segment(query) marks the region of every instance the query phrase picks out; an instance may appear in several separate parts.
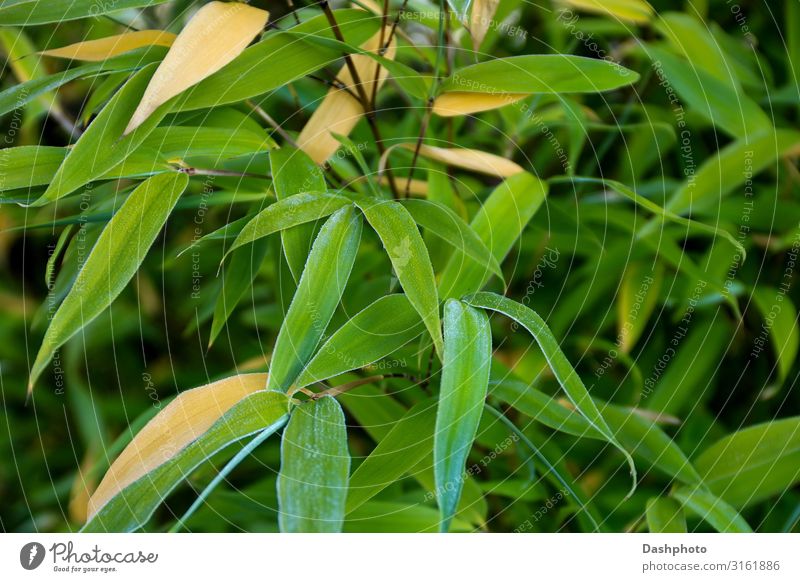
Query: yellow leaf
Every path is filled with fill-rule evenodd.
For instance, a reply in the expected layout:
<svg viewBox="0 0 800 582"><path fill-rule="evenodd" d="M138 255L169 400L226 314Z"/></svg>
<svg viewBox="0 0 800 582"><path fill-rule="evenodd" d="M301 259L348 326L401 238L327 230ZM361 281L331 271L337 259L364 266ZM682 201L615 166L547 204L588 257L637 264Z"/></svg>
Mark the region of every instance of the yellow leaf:
<svg viewBox="0 0 800 582"><path fill-rule="evenodd" d="M200 8L176 38L165 58L154 74L124 133L128 134L145 121L160 105L219 70L240 54L263 29L269 16L268 12L241 3L212 1Z"/></svg>
<svg viewBox="0 0 800 582"><path fill-rule="evenodd" d="M298 136L296 144L318 164L324 163L342 145L333 137L332 132L347 136L365 113L361 103L345 90L333 88L328 92L320 105L314 112ZM377 62L365 55L350 55L365 94L370 98L373 92ZM358 91L348 68L345 64L337 75L337 79L357 96ZM379 49L381 35L379 31L360 48L374 53ZM381 66L377 81L379 89L382 85L388 72ZM383 57L393 59L395 52L394 40Z"/></svg>
<svg viewBox="0 0 800 582"><path fill-rule="evenodd" d="M478 51L485 37L490 25L492 24L495 13L499 4L499 0L474 0L471 13L469 29L472 37L474 50Z"/></svg>
<svg viewBox="0 0 800 582"><path fill-rule="evenodd" d="M522 167L510 160L499 156L478 150L458 148L443 148L432 146L422 145L418 153L427 158L435 160L445 164L481 173L503 178L525 171ZM416 144L402 144L403 148L413 151Z"/></svg>
<svg viewBox="0 0 800 582"><path fill-rule="evenodd" d="M648 23L652 18L654 11L650 4L644 0L562 0L564 4L577 9L602 14L638 24Z"/></svg>
<svg viewBox="0 0 800 582"><path fill-rule="evenodd" d="M91 497L88 504L88 515L89 519L110 500L126 487L171 459L192 442L203 434L232 407L246 396L260 390L264 390L267 382L267 373L253 373L234 376L183 392L145 425L114 462Z"/></svg>
<svg viewBox="0 0 800 582"><path fill-rule="evenodd" d="M59 48L40 52L41 55L60 58L89 61L102 61L112 57L138 48L155 45L169 47L173 44L176 37L173 33L160 30L140 30L107 37L100 39L84 41Z"/></svg>
<svg viewBox="0 0 800 582"><path fill-rule="evenodd" d="M524 99L529 94L510 93L504 94L477 93L456 91L444 93L435 99L433 106L433 113L443 117L449 117L470 114L490 110L508 105Z"/></svg>

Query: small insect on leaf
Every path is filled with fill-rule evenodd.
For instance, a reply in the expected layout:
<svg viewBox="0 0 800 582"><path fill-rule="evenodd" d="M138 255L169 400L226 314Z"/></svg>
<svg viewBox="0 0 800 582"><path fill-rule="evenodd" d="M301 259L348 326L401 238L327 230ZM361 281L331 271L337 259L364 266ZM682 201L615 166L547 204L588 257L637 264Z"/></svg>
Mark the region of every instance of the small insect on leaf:
<svg viewBox="0 0 800 582"><path fill-rule="evenodd" d="M42 51L38 54L46 56L68 59L90 61L100 61L138 48L150 46L158 46L171 47L177 35L167 31L157 30L139 30L98 39L85 41L68 45L64 47Z"/></svg>
<svg viewBox="0 0 800 582"><path fill-rule="evenodd" d="M240 54L263 29L269 16L268 12L241 3L212 1L200 8L176 38L165 58L154 74L124 133L128 134L145 121L160 105L219 70Z"/></svg>

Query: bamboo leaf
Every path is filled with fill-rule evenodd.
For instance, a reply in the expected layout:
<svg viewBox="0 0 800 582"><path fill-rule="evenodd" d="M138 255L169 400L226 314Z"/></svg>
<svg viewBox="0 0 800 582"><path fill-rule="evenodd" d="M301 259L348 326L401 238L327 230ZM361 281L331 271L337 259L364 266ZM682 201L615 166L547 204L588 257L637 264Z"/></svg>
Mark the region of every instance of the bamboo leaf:
<svg viewBox="0 0 800 582"><path fill-rule="evenodd" d="M304 192L325 191L327 186L322 170L303 151L285 146L281 149L273 150L270 154L271 171L273 178L273 187L279 200ZM281 231L281 239L285 256L295 281L299 281L313 239L314 225L308 224L303 226L299 225Z"/></svg>
<svg viewBox="0 0 800 582"><path fill-rule="evenodd" d="M427 200L406 199L401 202L414 219L417 224L440 237L449 243L459 251L472 258L479 264L489 269L503 281L503 275L498 262L476 232L454 212L442 204Z"/></svg>
<svg viewBox="0 0 800 582"><path fill-rule="evenodd" d="M474 0L470 17L469 29L472 37L474 50L478 51L483 41L490 26L493 22L500 0Z"/></svg>
<svg viewBox="0 0 800 582"><path fill-rule="evenodd" d="M319 343L341 298L355 260L361 236L361 220L352 207L344 207L332 215L322 227L314 243L298 286L278 335L272 355L268 388L285 392L290 388L311 358Z"/></svg>
<svg viewBox="0 0 800 582"><path fill-rule="evenodd" d="M768 329L777 365L777 380L772 388L768 388L764 396L771 397L785 382L795 363L800 345L800 331L797 324L797 310L790 298L781 290L758 284L752 291L752 298L763 318L762 329ZM763 344L756 343L756 347L763 348Z"/></svg>
<svg viewBox="0 0 800 582"><path fill-rule="evenodd" d="M631 454L620 444L577 373L561 350L558 342L543 320L536 312L517 302L493 293L481 292L464 299L470 305L499 312L513 319L528 330L534 338L544 354L556 378L570 401L581 413L594 429L604 436L607 442L615 447L622 453L629 465L632 479L631 495L636 487L637 473Z"/></svg>
<svg viewBox="0 0 800 582"><path fill-rule="evenodd" d="M101 61L138 48L153 46L159 46L170 47L177 36L167 31L159 30L139 30L103 38L75 43L64 47L39 52L40 55L74 60L95 61Z"/></svg>
<svg viewBox="0 0 800 582"><path fill-rule="evenodd" d="M338 402L333 397L325 396L317 400L313 400L295 407L288 425L283 435L281 451L281 467L277 483L280 528L282 532L341 532L343 524L348 488L350 461L344 415Z"/></svg>
<svg viewBox="0 0 800 582"><path fill-rule="evenodd" d="M419 155L449 165L497 177L504 178L523 173L524 169L514 162L503 157L477 150L461 148L444 148L422 144L419 148ZM409 143L398 146L406 149L414 151L416 146Z"/></svg>
<svg viewBox="0 0 800 582"><path fill-rule="evenodd" d="M548 191L548 185L529 173L523 173L507 179L495 189L482 205L470 223L471 227L491 251L496 260L501 263L545 199ZM451 257L441 275L439 283L439 291L442 298L457 298L469 293L479 291L491 276L490 270L461 253L455 252Z"/></svg>
<svg viewBox="0 0 800 582"><path fill-rule="evenodd" d="M720 533L752 533L750 526L734 508L711 493L700 488L694 488L680 487L671 492L671 496L678 501L685 507L705 521Z"/></svg>
<svg viewBox="0 0 800 582"><path fill-rule="evenodd" d="M61 1L53 0L49 1L29 0L5 0L0 5L0 21L5 25L30 26L42 24L54 23L90 17L96 17L106 14L131 8L143 8L162 4L168 0L115 0L111 2L99 2L95 0L67 0Z"/></svg>
<svg viewBox="0 0 800 582"><path fill-rule="evenodd" d="M406 209L396 201L383 201L373 202L361 200L357 203L364 213L366 219L379 236L390 259L396 275L408 299L420 315L433 340L438 353L442 354L442 334L440 324L438 296L433 270L425 244L413 219Z"/></svg>
<svg viewBox="0 0 800 582"><path fill-rule="evenodd" d="M665 497L657 497L648 500L646 510L646 517L649 531L652 533L687 533L687 528L686 521L682 506L673 499Z"/></svg>
<svg viewBox="0 0 800 582"><path fill-rule="evenodd" d="M436 417L435 401L428 399L417 404L407 411L403 417L393 424L391 430L383 437L365 460L353 473L350 479L346 508L348 514L353 512L384 489L408 473L429 456L432 450Z"/></svg>
<svg viewBox="0 0 800 582"><path fill-rule="evenodd" d="M297 194L275 202L259 213L245 224L231 246L227 251L226 255L240 247L276 232L328 216L345 207L352 205L352 200L331 192L311 192Z"/></svg>
<svg viewBox="0 0 800 582"><path fill-rule="evenodd" d="M492 350L489 322L486 314L451 298L445 305L444 318L444 347L442 376L434 440L434 468L437 496L441 517L440 531L446 532L456 511L461 493L466 460L476 435L487 392Z"/></svg>
<svg viewBox="0 0 800 582"><path fill-rule="evenodd" d="M133 191L104 229L79 273L72 288L51 320L31 371L29 386L31 391L36 380L44 370L56 350L106 309L121 292L135 274L180 196L188 185L188 177L181 174L155 176L144 182Z"/></svg>
<svg viewBox="0 0 800 582"><path fill-rule="evenodd" d="M563 0L566 4L574 8L604 15L625 21L628 21L639 24L645 24L651 20L654 10L646 0Z"/></svg>
<svg viewBox="0 0 800 582"><path fill-rule="evenodd" d="M284 424L289 416L287 395L263 390L266 380L266 374L241 374L183 392L144 426L116 459L89 501L89 520L83 532L132 531L143 526L163 499L197 466L230 444L248 436L268 429L274 432Z"/></svg>
<svg viewBox="0 0 800 582"><path fill-rule="evenodd" d="M800 417L792 417L749 427L731 434L711 445L698 456L695 463L705 483L710 490L735 507L742 509L788 490L800 481Z"/></svg>
<svg viewBox="0 0 800 582"><path fill-rule="evenodd" d="M322 381L349 371L363 367L393 353L422 333L423 326L419 315L405 295L395 294L382 297L363 309L332 334L302 371L295 384L298 388Z"/></svg>
<svg viewBox="0 0 800 582"><path fill-rule="evenodd" d="M266 24L269 13L242 3L211 1L200 8L177 36L164 59L154 74L124 132L128 134L144 123L161 105L221 69L239 55L262 30Z"/></svg>

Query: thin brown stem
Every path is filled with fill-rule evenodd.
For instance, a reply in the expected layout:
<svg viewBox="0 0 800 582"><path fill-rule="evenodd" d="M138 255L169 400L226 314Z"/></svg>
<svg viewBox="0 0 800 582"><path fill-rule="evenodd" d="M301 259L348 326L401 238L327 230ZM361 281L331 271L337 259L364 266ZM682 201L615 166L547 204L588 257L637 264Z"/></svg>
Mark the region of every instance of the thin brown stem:
<svg viewBox="0 0 800 582"><path fill-rule="evenodd" d="M423 141L425 137L432 113L433 100L428 98L425 114L422 121L418 138L416 142L411 165L406 184L404 193L404 197L407 198L410 196L410 190L413 176L416 166Z"/></svg>
<svg viewBox="0 0 800 582"><path fill-rule="evenodd" d="M268 174L244 173L226 170L212 169L189 167L178 167L177 171L191 176L196 175L235 177L244 177L260 179L271 180L272 176Z"/></svg>
<svg viewBox="0 0 800 582"><path fill-rule="evenodd" d="M293 147L297 149L300 149L298 145L292 136L287 133L275 119L259 106L248 99L246 103L251 109L265 121L288 143Z"/></svg>

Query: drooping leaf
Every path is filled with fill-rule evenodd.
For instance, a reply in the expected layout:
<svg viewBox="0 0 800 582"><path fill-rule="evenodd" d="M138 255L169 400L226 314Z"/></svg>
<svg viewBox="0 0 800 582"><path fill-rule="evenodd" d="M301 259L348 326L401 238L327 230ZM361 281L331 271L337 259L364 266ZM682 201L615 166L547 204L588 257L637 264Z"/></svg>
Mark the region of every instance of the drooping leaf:
<svg viewBox="0 0 800 582"><path fill-rule="evenodd" d="M478 51L484 39L489 28L493 23L495 14L497 10L500 0L473 0L469 28L472 38L474 51Z"/></svg>
<svg viewBox="0 0 800 582"><path fill-rule="evenodd" d="M752 291L752 298L761 313L763 320L762 329L768 329L777 365L777 379L775 387L764 395L771 396L785 382L794 365L800 345L800 332L797 321L797 310L789 297L784 291L758 284ZM763 349L764 337L759 335L759 343L754 346Z"/></svg>
<svg viewBox="0 0 800 582"><path fill-rule="evenodd" d="M363 309L332 334L302 371L296 382L296 387L303 387L367 365L391 354L421 334L424 329L419 315L405 295L395 294L382 297Z"/></svg>
<svg viewBox="0 0 800 582"><path fill-rule="evenodd" d="M342 530L348 489L350 461L344 415L338 402L330 395L296 406L283 435L281 451L281 467L277 483L280 528L282 532L338 532Z"/></svg>
<svg viewBox="0 0 800 582"><path fill-rule="evenodd" d="M558 342L541 317L528 307L502 296L493 293L481 292L464 299L471 306L497 311L513 319L528 330L534 338L544 354L553 373L570 401L581 413L596 431L604 436L607 442L615 447L622 453L629 465L632 481L631 494L636 487L636 469L630 453L619 441L611 429L577 373L561 350Z"/></svg>
<svg viewBox="0 0 800 582"><path fill-rule="evenodd" d="M41 51L40 55L75 60L94 61L101 61L138 48L153 46L159 46L170 47L176 38L174 34L161 30L137 30L99 39L83 41L60 48Z"/></svg>
<svg viewBox="0 0 800 582"><path fill-rule="evenodd" d="M497 177L504 178L523 173L524 169L514 162L503 157L479 150L460 148L444 148L422 144L419 148L419 155L448 165ZM410 143L399 145L405 149L414 150L416 146Z"/></svg>
<svg viewBox="0 0 800 582"><path fill-rule="evenodd" d="M420 315L433 340L438 353L442 353L442 336L440 321L438 297L433 270L427 250L414 220L408 212L398 201L378 201L360 200L358 203L366 218L381 240L407 298Z"/></svg>
<svg viewBox="0 0 800 582"><path fill-rule="evenodd" d="M800 417L793 417L751 426L731 434L713 444L702 452L695 461L696 466L710 490L735 507L743 509L787 490L800 481Z"/></svg>
<svg viewBox="0 0 800 582"><path fill-rule="evenodd" d="M284 424L288 417L288 399L284 394L262 390L266 382L266 374L242 374L183 392L144 426L116 459L91 498L89 504L89 520L82 531L99 532L133 531L143 526L163 499L194 469L218 451L247 436L268 429L274 432Z"/></svg>
<svg viewBox="0 0 800 582"><path fill-rule="evenodd" d="M195 14L175 39L166 56L153 75L123 133L128 134L144 123L158 108L174 97L221 69L239 55L263 29L269 16L269 12L238 2L221 2L214 0L202 6Z"/></svg>
<svg viewBox="0 0 800 582"><path fill-rule="evenodd" d="M436 420L434 443L434 469L437 498L441 515L440 531L446 532L455 513L461 493L466 461L476 435L487 393L492 349L489 322L486 314L452 298L445 304L444 319L444 346L442 376Z"/></svg>
<svg viewBox="0 0 800 582"><path fill-rule="evenodd" d="M188 177L181 174L155 176L145 181L133 191L106 226L82 267L72 288L58 309L50 322L30 374L29 391L43 371L57 349L106 309L121 292L135 274L180 196L188 185Z"/></svg>
<svg viewBox="0 0 800 582"><path fill-rule="evenodd" d="M321 339L339 302L350 275L361 237L361 219L351 206L340 209L330 217L322 227L314 243L298 286L275 343L270 366L269 388L285 392L290 388L311 358Z"/></svg>

